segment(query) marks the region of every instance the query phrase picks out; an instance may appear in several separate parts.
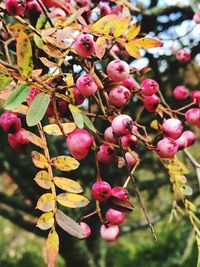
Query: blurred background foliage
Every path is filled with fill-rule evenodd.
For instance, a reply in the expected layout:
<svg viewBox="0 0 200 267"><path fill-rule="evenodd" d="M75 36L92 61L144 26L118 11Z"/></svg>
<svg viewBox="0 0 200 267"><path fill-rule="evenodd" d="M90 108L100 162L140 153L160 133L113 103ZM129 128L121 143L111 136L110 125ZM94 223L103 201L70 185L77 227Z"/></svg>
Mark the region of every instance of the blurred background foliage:
<svg viewBox="0 0 200 267"><path fill-rule="evenodd" d="M135 175L136 179L150 217L154 224L159 241L155 242L145 221L139 204L134 194L133 188L129 187L135 209L127 218L121 229L121 237L113 244L107 244L100 239L99 232L100 225L96 217L86 220L92 229L92 237L85 241L78 241L60 230L60 252L61 256L58 260L58 267L106 267L127 267L131 266L146 267L195 267L197 260L197 249L193 233L187 218L180 214L169 223L170 213L172 206L172 200L171 187L168 176L159 162L141 145L138 152L143 160ZM36 201L43 191L34 183L33 179L37 171L31 161L30 153L37 148L30 145L26 153L18 155L8 146L6 134L0 129L0 226L1 230L0 241L0 267L41 267L46 266L43 257L44 237L45 233L36 228L35 224L40 213L35 208ZM141 60L129 59L131 66L141 69L148 66L152 69L147 76L154 78L159 82L162 92L172 107L177 108L188 102L177 104L172 95L173 88L177 85L185 84L189 90L199 89L200 65L199 42L200 30L199 28L179 40L165 42L162 49L153 50L154 53L146 53ZM138 15L138 20L142 18L143 32L165 39L172 39L183 35L193 26L192 17L194 13L198 8L198 1L187 0L183 1L166 1L148 0L133 1L142 11L142 16ZM85 160L81 161L81 167L76 171L66 175L78 180L85 189L85 195L91 200L90 189L96 174L94 158L92 152ZM200 213L199 206L200 202L197 177L195 171L183 152L179 152L178 156L191 171L187 178L194 192L193 196L189 197L198 207L197 215ZM118 170L114 165L101 166L102 176L113 185L121 186L126 176L125 169ZM52 157L67 152L63 138L49 137L48 142ZM174 53L181 47L186 47L190 50L192 58L191 62L184 64L177 62ZM80 210L66 210L66 213L76 219L93 210L93 202L87 207ZM144 113L142 124L146 125L150 134L154 134L154 130L149 127L150 122L155 116ZM200 143L198 138L197 144L189 149L192 155L200 162ZM135 118L139 104L133 99L127 110ZM103 125L99 123L98 128L102 131L109 125ZM199 137L199 130L193 129Z"/></svg>

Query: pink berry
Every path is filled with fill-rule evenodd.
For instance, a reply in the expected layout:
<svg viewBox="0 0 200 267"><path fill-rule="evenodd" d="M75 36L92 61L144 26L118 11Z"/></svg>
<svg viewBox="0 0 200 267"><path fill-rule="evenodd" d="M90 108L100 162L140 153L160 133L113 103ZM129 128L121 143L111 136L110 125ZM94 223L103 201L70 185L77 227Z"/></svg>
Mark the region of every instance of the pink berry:
<svg viewBox="0 0 200 267"><path fill-rule="evenodd" d="M56 6L56 3L52 0L42 0L43 3L46 8L50 8Z"/></svg>
<svg viewBox="0 0 200 267"><path fill-rule="evenodd" d="M187 88L185 86L181 85L180 85L176 87L175 88L173 92L174 97L178 100L183 100L189 96L189 92Z"/></svg>
<svg viewBox="0 0 200 267"><path fill-rule="evenodd" d="M113 6L111 10L111 14L119 14L122 10L123 5L119 4L117 4Z"/></svg>
<svg viewBox="0 0 200 267"><path fill-rule="evenodd" d="M88 74L84 74L82 75L78 78L76 83L77 87L82 95L88 97L86 96L90 96L92 95L97 91L98 87L96 82L92 75Z"/></svg>
<svg viewBox="0 0 200 267"><path fill-rule="evenodd" d="M181 149L182 149L186 148L188 143L185 134L184 136L184 132L177 140L176 138L176 143L178 146L179 151Z"/></svg>
<svg viewBox="0 0 200 267"><path fill-rule="evenodd" d="M27 98L27 101L30 105L32 103L34 99L40 92L39 88L35 87L32 87L29 94Z"/></svg>
<svg viewBox="0 0 200 267"><path fill-rule="evenodd" d="M122 85L127 88L131 93L135 87L135 85L134 80L130 77L126 79L122 82Z"/></svg>
<svg viewBox="0 0 200 267"><path fill-rule="evenodd" d="M195 13L193 17L193 21L197 24L200 24L200 11L199 11Z"/></svg>
<svg viewBox="0 0 200 267"><path fill-rule="evenodd" d="M90 3L90 0L75 0L75 1L79 7L89 7Z"/></svg>
<svg viewBox="0 0 200 267"><path fill-rule="evenodd" d="M172 139L176 139L180 137L182 133L183 129L183 128L182 124L180 120L175 118L169 118L171 119L167 119L164 123L163 122L162 129L166 136L172 138Z"/></svg>
<svg viewBox="0 0 200 267"><path fill-rule="evenodd" d="M76 129L73 131L68 135L66 143L69 150L72 155L75 159L80 160L86 157L93 142L93 138L92 137L88 131L84 129Z"/></svg>
<svg viewBox="0 0 200 267"><path fill-rule="evenodd" d="M108 15L111 13L111 7L110 9L109 5L103 4L105 5L101 5L100 8L100 13L101 17Z"/></svg>
<svg viewBox="0 0 200 267"><path fill-rule="evenodd" d="M119 234L119 227L116 225L115 225L109 224L111 225L102 225L100 229L100 233L103 240L107 242L114 242L117 238Z"/></svg>
<svg viewBox="0 0 200 267"><path fill-rule="evenodd" d="M180 49L176 54L177 61L178 60L181 62L188 62L191 58L189 51L188 51L185 49Z"/></svg>
<svg viewBox="0 0 200 267"><path fill-rule="evenodd" d="M114 187L113 189L112 187L111 194L111 195L122 200L128 201L130 199L130 195L127 190L126 188L120 187Z"/></svg>
<svg viewBox="0 0 200 267"><path fill-rule="evenodd" d="M116 225L120 224L124 221L125 217L124 213L110 208L106 213L106 220L110 223L114 225Z"/></svg>
<svg viewBox="0 0 200 267"><path fill-rule="evenodd" d="M88 224L87 224L84 222L80 222L80 225L83 230L84 234L85 232L86 237L82 238L78 238L81 240L88 238L91 234L91 229Z"/></svg>
<svg viewBox="0 0 200 267"><path fill-rule="evenodd" d="M26 6L25 15L31 20L37 20L37 19L40 15L42 12L42 10L40 6L37 2L36 0L31 0L33 1L28 2Z"/></svg>
<svg viewBox="0 0 200 267"><path fill-rule="evenodd" d="M137 153L133 151L131 152L135 155L133 156L130 152L126 152L125 154L125 158L130 169L131 169L137 164L139 157Z"/></svg>
<svg viewBox="0 0 200 267"><path fill-rule="evenodd" d="M147 111L151 112L155 112L157 108L160 103L160 98L156 95L154 94L150 96L146 96L143 101L144 101L144 106Z"/></svg>
<svg viewBox="0 0 200 267"><path fill-rule="evenodd" d="M185 114L185 117L188 123L189 123L193 125L199 125L200 123L200 109L198 108L193 108L189 109Z"/></svg>
<svg viewBox="0 0 200 267"><path fill-rule="evenodd" d="M158 142L156 146L156 150L159 156L165 158L171 158L177 153L178 149L178 145L177 145L175 140L170 138L167 138L167 137L163 139Z"/></svg>
<svg viewBox="0 0 200 267"><path fill-rule="evenodd" d="M8 142L10 146L18 152L23 152L29 142L29 141L26 136L25 133L25 131L22 127L20 130L13 134L8 134Z"/></svg>
<svg viewBox="0 0 200 267"><path fill-rule="evenodd" d="M6 9L10 15L15 16L19 16L23 14L25 10L26 6L26 0L6 0Z"/></svg>
<svg viewBox="0 0 200 267"><path fill-rule="evenodd" d="M157 93L158 89L159 91L159 86L157 82L155 80L151 79L147 79L143 80L140 87L141 87L141 91L142 95L146 96L150 96L156 93Z"/></svg>
<svg viewBox="0 0 200 267"><path fill-rule="evenodd" d="M182 135L184 135L187 141L187 147L195 143L197 137L196 136L192 131L188 130L186 131L184 131Z"/></svg>
<svg viewBox="0 0 200 267"><path fill-rule="evenodd" d="M21 120L16 113L9 111L5 111L0 117L0 125L5 132L11 133L15 133L20 130L21 126Z"/></svg>
<svg viewBox="0 0 200 267"><path fill-rule="evenodd" d="M128 78L129 74L129 66L125 61L119 60L114 60L110 62L107 67L107 73L110 79L116 82L120 82Z"/></svg>
<svg viewBox="0 0 200 267"><path fill-rule="evenodd" d="M117 107L121 107L121 106L125 105L128 100L130 96L130 92L127 88L123 86L118 86L120 87L117 87L111 90L109 94L109 102L113 105Z"/></svg>
<svg viewBox="0 0 200 267"><path fill-rule="evenodd" d="M94 53L94 42L92 37L88 34L80 34L76 39L74 43L74 48L76 52L80 57L84 58L90 56Z"/></svg>
<svg viewBox="0 0 200 267"><path fill-rule="evenodd" d="M117 143L117 139L114 137L112 127L111 126L107 128L104 133L104 139L108 142L116 144Z"/></svg>
<svg viewBox="0 0 200 267"><path fill-rule="evenodd" d="M196 90L194 90L191 94L192 100L196 102L196 103L200 105L200 91Z"/></svg>
<svg viewBox="0 0 200 267"><path fill-rule="evenodd" d="M61 17L66 17L66 14L64 10L60 8L56 8L52 9L52 10L49 15L50 18Z"/></svg>
<svg viewBox="0 0 200 267"><path fill-rule="evenodd" d="M106 144L102 144L98 149L99 149L97 153L97 157L98 161L102 162L103 163L108 164L112 162L114 158L115 149L111 146Z"/></svg>
<svg viewBox="0 0 200 267"><path fill-rule="evenodd" d="M80 91L76 86L73 91L75 100L75 103L76 105L80 105L84 102L85 98L80 92Z"/></svg>
<svg viewBox="0 0 200 267"><path fill-rule="evenodd" d="M122 135L128 134L132 133L133 123L133 122L130 116L126 115L118 115L118 116L114 118L111 125L112 127L113 133L119 136Z"/></svg>
<svg viewBox="0 0 200 267"><path fill-rule="evenodd" d="M94 198L95 199L101 202L106 201L111 195L111 188L109 184L107 182L103 181L99 181L94 184L93 183L92 190L92 195Z"/></svg>
<svg viewBox="0 0 200 267"><path fill-rule="evenodd" d="M57 109L58 113L61 118L66 118L70 116L70 111L68 105L68 103L62 100L58 101L57 105Z"/></svg>
<svg viewBox="0 0 200 267"><path fill-rule="evenodd" d="M134 148L138 146L138 140L136 136L132 135L125 135L120 138L121 140L122 147L126 147L125 148L127 147Z"/></svg>

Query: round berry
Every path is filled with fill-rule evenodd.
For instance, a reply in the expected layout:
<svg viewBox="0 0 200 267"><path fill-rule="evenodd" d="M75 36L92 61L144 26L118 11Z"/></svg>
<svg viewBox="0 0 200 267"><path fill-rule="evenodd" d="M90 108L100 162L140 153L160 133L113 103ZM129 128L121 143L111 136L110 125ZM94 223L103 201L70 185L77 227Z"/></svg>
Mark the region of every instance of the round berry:
<svg viewBox="0 0 200 267"><path fill-rule="evenodd" d="M176 54L177 61L178 60L181 62L188 62L191 58L189 51L188 51L185 49L180 49Z"/></svg>
<svg viewBox="0 0 200 267"><path fill-rule="evenodd" d="M158 89L159 91L159 86L157 82L155 80L151 79L146 79L142 81L141 86L140 85L142 95L146 96L150 96L156 93L157 93Z"/></svg>
<svg viewBox="0 0 200 267"><path fill-rule="evenodd" d="M180 137L182 133L183 129L182 123L179 119L173 118L169 118L171 119L167 119L164 123L163 122L162 129L166 136L172 138L172 139L176 139Z"/></svg>
<svg viewBox="0 0 200 267"><path fill-rule="evenodd" d="M167 137L163 139L158 142L156 146L156 150L159 156L165 158L171 158L177 153L178 149L178 145L177 145L175 140L170 138L167 138Z"/></svg>
<svg viewBox="0 0 200 267"><path fill-rule="evenodd" d="M112 224L108 225L102 225L100 229L100 233L103 240L107 242L114 242L117 238L119 235L119 227L117 225L113 225Z"/></svg>
<svg viewBox="0 0 200 267"><path fill-rule="evenodd" d="M136 136L132 135L125 135L120 138L121 140L122 147L126 148L127 147L134 148L138 146L138 140Z"/></svg>
<svg viewBox="0 0 200 267"><path fill-rule="evenodd" d="M157 108L160 103L160 98L156 95L154 94L150 96L146 96L143 101L144 101L144 106L147 111L151 112L155 112Z"/></svg>
<svg viewBox="0 0 200 267"><path fill-rule="evenodd" d="M109 102L113 105L117 107L120 107L126 104L130 96L130 92L127 88L123 86L118 86L120 87L117 87L111 90L109 94Z"/></svg>
<svg viewBox="0 0 200 267"><path fill-rule="evenodd" d="M194 90L191 95L193 101L195 101L199 106L200 104L200 91L196 90Z"/></svg>
<svg viewBox="0 0 200 267"><path fill-rule="evenodd" d="M92 190L92 196L97 200L101 202L106 201L111 195L111 189L110 185L107 182L103 181L99 181L94 184L93 183Z"/></svg>
<svg viewBox="0 0 200 267"><path fill-rule="evenodd" d="M105 5L101 5L100 8L100 13L101 17L108 15L111 13L111 7L110 9L109 5L103 4Z"/></svg>
<svg viewBox="0 0 200 267"><path fill-rule="evenodd" d="M112 187L111 194L111 195L122 200L128 201L130 198L130 194L129 194L127 189L122 187L114 187L113 189Z"/></svg>
<svg viewBox="0 0 200 267"><path fill-rule="evenodd" d="M134 80L130 77L126 79L122 82L122 85L127 88L131 93L135 87L135 85Z"/></svg>
<svg viewBox="0 0 200 267"><path fill-rule="evenodd" d="M189 109L185 114L185 117L188 123L189 123L193 125L199 125L200 123L200 109L198 108L193 108Z"/></svg>
<svg viewBox="0 0 200 267"><path fill-rule="evenodd" d="M19 16L23 14L26 8L26 0L6 0L6 9L10 15L15 16Z"/></svg>
<svg viewBox="0 0 200 267"><path fill-rule="evenodd" d="M21 126L21 120L16 113L9 111L7 111L3 113L0 118L0 125L5 132L11 133L15 133L20 130Z"/></svg>
<svg viewBox="0 0 200 267"><path fill-rule="evenodd" d="M120 224L124 221L125 217L124 213L111 208L106 212L106 220L110 223L114 225L116 225Z"/></svg>
<svg viewBox="0 0 200 267"><path fill-rule="evenodd" d="M195 143L195 142L197 138L196 136L192 131L188 130L186 131L184 131L182 135L183 136L186 138L187 142L187 146L189 146Z"/></svg>
<svg viewBox="0 0 200 267"><path fill-rule="evenodd" d="M84 222L80 222L80 225L83 230L84 234L85 232L85 237L83 238L79 238L80 240L87 239L91 234L91 229L88 224L87 224Z"/></svg>
<svg viewBox="0 0 200 267"><path fill-rule="evenodd" d="M178 100L183 100L189 96L189 92L187 88L185 86L181 85L180 85L176 87L175 88L173 92L174 97Z"/></svg>
<svg viewBox="0 0 200 267"><path fill-rule="evenodd" d="M129 66L125 61L119 60L114 60L110 62L107 67L107 71L108 77L112 80L116 82L120 82L128 78L130 70L129 71Z"/></svg>
<svg viewBox="0 0 200 267"><path fill-rule="evenodd" d="M131 170L137 163L139 158L139 157L137 153L133 151L131 152L133 153L127 152L125 154L125 158L128 165ZM133 155L134 153L134 157Z"/></svg>
<svg viewBox="0 0 200 267"><path fill-rule="evenodd" d="M193 21L197 24L200 24L200 11L199 11L195 13L193 17Z"/></svg>
<svg viewBox="0 0 200 267"><path fill-rule="evenodd" d="M98 161L99 161L103 163L108 164L112 162L114 158L115 149L111 146L106 144L102 144L98 149L97 156Z"/></svg>
<svg viewBox="0 0 200 267"><path fill-rule="evenodd" d="M132 133L133 123L133 122L130 116L126 115L118 115L118 116L114 118L111 125L112 127L113 133L119 136L122 135L128 134Z"/></svg>
<svg viewBox="0 0 200 267"><path fill-rule="evenodd" d="M75 100L75 103L76 105L80 105L84 102L85 98L80 92L80 91L76 86L73 91Z"/></svg>
<svg viewBox="0 0 200 267"><path fill-rule="evenodd" d="M104 139L108 142L116 144L117 143L117 139L114 137L112 127L111 126L107 128L104 133Z"/></svg>
<svg viewBox="0 0 200 267"><path fill-rule="evenodd" d="M74 43L74 48L76 52L80 57L84 58L90 56L94 53L94 42L92 37L88 34L80 34L76 39Z"/></svg>
<svg viewBox="0 0 200 267"><path fill-rule="evenodd" d="M95 80L92 75L88 74L84 74L80 76L77 80L76 85L82 95L88 97L86 96L90 96L92 95L97 91L98 87Z"/></svg>
<svg viewBox="0 0 200 267"><path fill-rule="evenodd" d="M29 140L27 138L25 134L25 129L21 128L20 130L13 134L8 134L8 142L10 146L18 152L23 152L25 149L27 145L28 143L29 145Z"/></svg>

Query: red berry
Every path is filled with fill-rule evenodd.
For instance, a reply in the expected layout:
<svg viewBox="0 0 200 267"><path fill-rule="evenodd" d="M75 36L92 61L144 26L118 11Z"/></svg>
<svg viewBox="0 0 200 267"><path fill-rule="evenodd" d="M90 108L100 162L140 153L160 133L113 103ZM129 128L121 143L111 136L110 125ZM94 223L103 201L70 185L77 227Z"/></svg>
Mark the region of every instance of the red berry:
<svg viewBox="0 0 200 267"><path fill-rule="evenodd" d="M122 200L128 201L130 198L130 196L126 188L120 187L114 187L113 189L112 187L111 194L111 195L118 198Z"/></svg>
<svg viewBox="0 0 200 267"><path fill-rule="evenodd" d="M178 100L182 100L188 97L189 96L189 92L187 88L185 86L181 85L180 85L176 87L175 88L173 92L174 97Z"/></svg>
<svg viewBox="0 0 200 267"><path fill-rule="evenodd" d="M193 17L193 21L197 24L200 24L200 11L199 11L195 13Z"/></svg>
<svg viewBox="0 0 200 267"><path fill-rule="evenodd" d="M125 135L120 138L121 140L122 147L126 147L124 148L129 147L134 148L138 146L138 140L136 136L132 135Z"/></svg>
<svg viewBox="0 0 200 267"><path fill-rule="evenodd" d="M134 80L130 77L128 78L122 82L122 85L127 88L131 93L135 87L135 85Z"/></svg>
<svg viewBox="0 0 200 267"><path fill-rule="evenodd" d="M97 157L98 161L99 161L103 163L108 164L112 162L113 161L115 149L111 146L106 144L102 144L98 149L99 149L97 153Z"/></svg>
<svg viewBox="0 0 200 267"><path fill-rule="evenodd" d="M196 103L200 105L200 91L196 90L194 90L191 95L192 96L192 100L196 102Z"/></svg>
<svg viewBox="0 0 200 267"><path fill-rule="evenodd" d="M117 238L119 235L119 227L117 225L113 225L112 224L108 225L102 225L100 229L100 233L103 240L107 242L114 242Z"/></svg>
<svg viewBox="0 0 200 267"><path fill-rule="evenodd" d="M186 131L184 131L182 135L185 136L185 137L187 141L187 146L189 146L195 143L197 137L196 136L192 131L188 130Z"/></svg>
<svg viewBox="0 0 200 267"><path fill-rule="evenodd" d="M180 120L175 118L169 118L171 119L167 119L164 123L163 122L162 129L167 137L169 137L173 139L176 139L180 137L182 133L183 129L183 128L182 124Z"/></svg>
<svg viewBox="0 0 200 267"><path fill-rule="evenodd" d="M68 103L62 100L58 101L57 105L57 109L58 113L61 118L66 118L70 116L70 112L69 110Z"/></svg>
<svg viewBox="0 0 200 267"><path fill-rule="evenodd" d="M137 164L139 157L137 153L133 151L131 152L135 155L133 156L130 152L126 152L125 154L125 158L130 169L131 169Z"/></svg>
<svg viewBox="0 0 200 267"><path fill-rule="evenodd" d="M114 137L112 127L111 126L107 128L104 133L104 139L108 142L116 144L117 143L117 139Z"/></svg>
<svg viewBox="0 0 200 267"><path fill-rule="evenodd" d="M155 80L151 79L146 79L144 80L143 80L140 87L141 87L141 93L145 96L150 96L156 93L157 93L158 89L159 91L159 86L157 82Z"/></svg>
<svg viewBox="0 0 200 267"><path fill-rule="evenodd" d="M155 112L160 102L160 98L156 95L154 94L150 96L146 96L144 99L144 106L147 111L151 112Z"/></svg>
<svg viewBox="0 0 200 267"><path fill-rule="evenodd" d="M36 0L34 0L29 2L28 2L26 6L25 15L31 20L37 20L38 16L39 17L42 12L42 10L39 4L38 4Z"/></svg>
<svg viewBox="0 0 200 267"><path fill-rule="evenodd" d="M76 52L79 56L84 58L90 56L94 53L94 42L92 37L88 34L80 34L76 39L74 43L74 48Z"/></svg>
<svg viewBox="0 0 200 267"><path fill-rule="evenodd" d="M9 111L7 111L3 113L0 118L0 125L3 129L6 132L11 133L15 133L20 130L21 126L21 120L16 113Z"/></svg>
<svg viewBox="0 0 200 267"><path fill-rule="evenodd" d="M178 149L178 145L177 145L175 140L170 138L167 138L167 137L163 139L158 142L156 146L156 150L159 156L165 158L171 158L177 153Z"/></svg>
<svg viewBox="0 0 200 267"><path fill-rule="evenodd" d="M122 135L128 134L132 133L133 123L133 122L130 116L126 115L118 115L118 116L114 118L111 125L112 127L113 133L119 136Z"/></svg>
<svg viewBox="0 0 200 267"><path fill-rule="evenodd" d="M80 105L84 102L85 98L80 92L80 91L76 86L73 91L75 100L75 103L76 105Z"/></svg>
<svg viewBox="0 0 200 267"><path fill-rule="evenodd" d="M98 87L95 80L92 75L88 74L84 74L82 75L78 78L76 83L77 87L82 95L88 97L86 96L90 96L92 95L97 91Z"/></svg>
<svg viewBox="0 0 200 267"><path fill-rule="evenodd" d="M76 129L73 131L68 135L66 143L69 150L72 155L75 159L80 160L86 157L92 144L93 140L92 136L90 134L87 130L83 129Z"/></svg>
<svg viewBox="0 0 200 267"><path fill-rule="evenodd" d="M124 221L125 217L124 213L110 208L106 213L106 220L110 223L114 225L116 225L120 224Z"/></svg>
<svg viewBox="0 0 200 267"><path fill-rule="evenodd" d="M25 10L26 6L26 0L6 0L6 8L9 14L13 16L19 16L23 14Z"/></svg>
<svg viewBox="0 0 200 267"><path fill-rule="evenodd" d="M86 236L85 238L78 238L81 240L88 238L91 234L91 229L88 224L87 224L84 222L80 222L80 226L81 226Z"/></svg>
<svg viewBox="0 0 200 267"><path fill-rule="evenodd" d="M106 201L111 195L111 189L110 185L107 182L103 181L99 181L94 184L93 183L92 190L92 196L97 200L101 202Z"/></svg>
<svg viewBox="0 0 200 267"><path fill-rule="evenodd" d="M109 102L113 105L117 107L121 107L121 106L125 105L128 100L130 96L130 92L127 88L123 86L118 86L120 87L117 87L111 90L109 94Z"/></svg>
<svg viewBox="0 0 200 267"><path fill-rule="evenodd" d="M181 62L188 62L191 58L190 53L185 49L180 49L176 54L177 61L178 60Z"/></svg>
<svg viewBox="0 0 200 267"><path fill-rule="evenodd" d="M23 152L29 142L29 141L25 135L25 131L22 127L19 131L13 134L8 134L8 142L12 148L16 150L18 152Z"/></svg>
<svg viewBox="0 0 200 267"><path fill-rule="evenodd" d="M125 61L119 60L114 60L110 62L107 67L107 73L110 79L116 82L120 82L123 81L128 78L129 74L129 66Z"/></svg>
<svg viewBox="0 0 200 267"><path fill-rule="evenodd" d="M40 92L39 88L35 87L32 87L29 94L27 98L28 103L31 104L36 96L40 93Z"/></svg>
<svg viewBox="0 0 200 267"><path fill-rule="evenodd" d="M189 123L193 125L199 125L200 123L200 109L198 108L193 108L189 109L185 114L185 117L188 123Z"/></svg>
<svg viewBox="0 0 200 267"><path fill-rule="evenodd" d="M105 5L101 5L100 8L100 13L101 17L108 15L111 13L111 7L110 9L109 5L103 4Z"/></svg>
<svg viewBox="0 0 200 267"><path fill-rule="evenodd" d="M50 18L61 17L66 17L66 14L64 10L60 8L55 8L50 12L49 16Z"/></svg>

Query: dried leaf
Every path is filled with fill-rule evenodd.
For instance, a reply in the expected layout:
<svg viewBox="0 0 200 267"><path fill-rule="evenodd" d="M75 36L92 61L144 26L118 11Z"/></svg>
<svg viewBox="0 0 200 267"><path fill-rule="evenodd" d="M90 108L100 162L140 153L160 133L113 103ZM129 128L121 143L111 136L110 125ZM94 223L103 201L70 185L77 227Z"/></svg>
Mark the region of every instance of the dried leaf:
<svg viewBox="0 0 200 267"><path fill-rule="evenodd" d="M47 230L51 228L52 228L52 227L54 224L54 213L52 212L48 212L43 214L42 214L38 220L37 224L36 226L42 230Z"/></svg>
<svg viewBox="0 0 200 267"><path fill-rule="evenodd" d="M133 39L139 34L141 27L142 26L138 23L137 23L135 24L134 24L130 27L126 36L126 39L129 41Z"/></svg>
<svg viewBox="0 0 200 267"><path fill-rule="evenodd" d="M112 196L108 199L107 203L108 201L109 207L110 207L114 209L125 213L133 211L134 207L129 201L123 200L113 196Z"/></svg>
<svg viewBox="0 0 200 267"><path fill-rule="evenodd" d="M56 185L58 187L68 192L75 193L81 193L83 190L83 188L75 181L74 180L62 177L54 177L54 182Z"/></svg>
<svg viewBox="0 0 200 267"><path fill-rule="evenodd" d="M44 45L42 48L43 51L51 57L56 58L62 58L63 56L63 55L57 48L53 48L53 47L47 44L48 45Z"/></svg>
<svg viewBox="0 0 200 267"><path fill-rule="evenodd" d="M104 37L98 37L97 41L95 43L95 52L96 56L100 59L102 59L105 53L107 45L106 40Z"/></svg>
<svg viewBox="0 0 200 267"><path fill-rule="evenodd" d="M48 168L49 165L47 160L45 156L36 151L33 151L32 154L32 159L35 166L42 169L47 168Z"/></svg>
<svg viewBox="0 0 200 267"><path fill-rule="evenodd" d="M47 239L46 246L46 255L47 259L48 267L53 267L55 266L55 262L58 254L59 248L59 237L57 233L53 227L49 234Z"/></svg>
<svg viewBox="0 0 200 267"><path fill-rule="evenodd" d="M52 179L47 171L41 171L37 173L35 178L34 179L37 184L41 187L45 189L49 189L51 188L53 184Z"/></svg>
<svg viewBox="0 0 200 267"><path fill-rule="evenodd" d="M65 43L63 42L58 42L58 40L54 38L47 36L43 36L43 41L46 43L52 44L54 46L60 49L68 49L69 47L70 46Z"/></svg>
<svg viewBox="0 0 200 267"><path fill-rule="evenodd" d="M32 143L37 146L41 148L44 148L44 144L41 138L36 135L33 133L29 131L24 130L24 136Z"/></svg>
<svg viewBox="0 0 200 267"><path fill-rule="evenodd" d="M50 124L45 126L44 125L43 129L46 133L50 135L61 136L63 135L61 131L60 130L59 126L56 124ZM72 132L76 127L76 124L74 123L62 123L62 126L65 133L68 134Z"/></svg>
<svg viewBox="0 0 200 267"><path fill-rule="evenodd" d="M51 161L51 165L52 165L58 169L62 171L69 171L74 170L78 168L80 164L78 161L73 158L69 156L57 156L59 157L52 158Z"/></svg>
<svg viewBox="0 0 200 267"><path fill-rule="evenodd" d="M81 239L86 237L85 233L82 227L72 219L68 216L63 213L62 211L58 210L57 210L55 214L56 221L61 228L68 233L73 236Z"/></svg>
<svg viewBox="0 0 200 267"><path fill-rule="evenodd" d="M54 197L52 193L45 193L47 194L43 194L39 199L37 203L36 209L38 209L42 211L47 212L52 211L55 207L55 202L56 204Z"/></svg>
<svg viewBox="0 0 200 267"><path fill-rule="evenodd" d="M40 57L41 62L47 67L50 68L57 66L57 63L51 61L44 57Z"/></svg>

